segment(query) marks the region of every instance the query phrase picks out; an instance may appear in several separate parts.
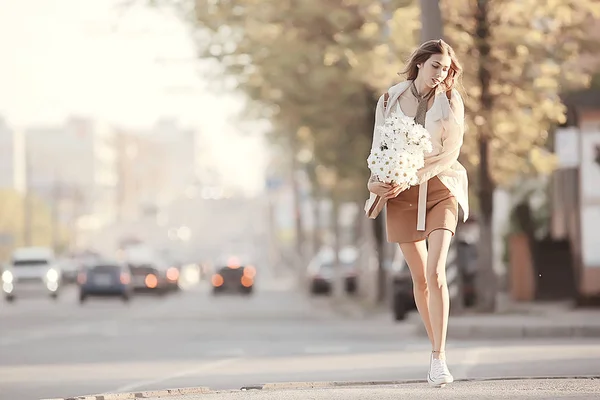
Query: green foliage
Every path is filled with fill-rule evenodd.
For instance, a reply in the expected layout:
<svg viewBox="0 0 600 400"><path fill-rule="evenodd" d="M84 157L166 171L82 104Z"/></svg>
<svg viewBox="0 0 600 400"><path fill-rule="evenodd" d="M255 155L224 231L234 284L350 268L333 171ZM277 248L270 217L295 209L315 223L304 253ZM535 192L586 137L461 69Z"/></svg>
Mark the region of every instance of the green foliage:
<svg viewBox="0 0 600 400"><path fill-rule="evenodd" d="M319 164L330 170L348 187L364 192L365 179L368 174L365 162L370 145L375 101L386 88L400 80L396 75L418 41L420 26L418 1L406 0L389 1L387 12L382 7L383 2L363 0L163 0L180 8L186 19L192 23L200 57L216 60L215 75L235 78L236 88L249 97L248 117L267 117L273 124L272 140L295 154L302 150L312 152L309 175L318 178ZM591 19L600 17L600 3L595 0L551 0L545 1L489 0L491 58L486 68L491 73L492 115L484 115L480 108L479 61L475 43L475 2L468 0L441 0L445 37L453 45L465 68L464 93L469 128L462 157L471 172L478 164L478 138L482 133L492 137L491 169L496 183L507 186L518 176L545 174L552 170L555 160L545 149L548 133L555 124L563 122L565 110L559 99L559 92L589 84L589 77L576 68L580 54L594 50L598 44L588 34Z"/></svg>
<svg viewBox="0 0 600 400"><path fill-rule="evenodd" d="M600 89L600 72L597 72L592 75L591 80L590 87L597 89Z"/></svg>
<svg viewBox="0 0 600 400"><path fill-rule="evenodd" d="M402 66L397 57L406 58L415 44L414 38L418 32L418 11L411 1L392 2L395 10L389 25L390 40L386 37L383 10L380 4L365 0L339 0L324 2L320 0L250 0L228 1L196 0L194 8L200 57L218 60L218 73L235 78L239 90L246 94L251 101L247 114L251 117L262 117L270 119L274 127L275 141L286 144L295 153L301 149L312 152L314 173L309 175L318 176L318 165L334 170L339 183L363 191L367 175L366 160L372 136L374 106L377 98L393 81L395 74Z"/></svg>
<svg viewBox="0 0 600 400"><path fill-rule="evenodd" d="M25 197L20 193L14 190L6 189L0 190L0 234L2 238L0 242L0 260L4 261L7 260L12 250L16 247L26 245L25 240L25 214L24 210L25 204ZM31 241L30 245L39 246L51 246L53 241L52 238L52 216L50 207L39 198L32 194L31 203ZM59 227L59 237L58 242L63 244L68 242L68 235L66 229Z"/></svg>
<svg viewBox="0 0 600 400"><path fill-rule="evenodd" d="M446 0L441 2L446 20L446 31L449 41L463 58L467 114L471 131L466 137L464 152L469 163L474 165L478 163L477 139L480 134L490 134L492 139L491 169L495 181L503 186L509 184L517 177L525 175L548 174L554 166L554 158L545 149L548 132L554 126L565 121L565 110L559 98L561 92L571 88L584 86L589 83L589 77L578 68L580 55L598 49L598 38L594 39L589 36L590 22L600 16L600 3L594 0L510 1L490 0L489 5L491 59L486 67L491 75L491 90L493 98L492 114L487 116L480 112L479 60L475 50L474 21L474 3L466 0Z"/></svg>

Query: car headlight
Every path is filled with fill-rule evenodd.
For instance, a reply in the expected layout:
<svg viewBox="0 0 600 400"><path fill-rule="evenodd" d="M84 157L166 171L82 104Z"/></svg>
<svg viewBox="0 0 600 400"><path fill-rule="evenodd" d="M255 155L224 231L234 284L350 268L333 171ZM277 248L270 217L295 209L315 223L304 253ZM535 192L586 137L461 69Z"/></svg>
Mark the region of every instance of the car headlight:
<svg viewBox="0 0 600 400"><path fill-rule="evenodd" d="M9 271L4 271L2 274L2 281L5 283L12 283L13 281L13 276L11 272Z"/></svg>
<svg viewBox="0 0 600 400"><path fill-rule="evenodd" d="M55 282L57 281L59 277L58 272L54 269L49 269L46 275L47 280L51 282Z"/></svg>

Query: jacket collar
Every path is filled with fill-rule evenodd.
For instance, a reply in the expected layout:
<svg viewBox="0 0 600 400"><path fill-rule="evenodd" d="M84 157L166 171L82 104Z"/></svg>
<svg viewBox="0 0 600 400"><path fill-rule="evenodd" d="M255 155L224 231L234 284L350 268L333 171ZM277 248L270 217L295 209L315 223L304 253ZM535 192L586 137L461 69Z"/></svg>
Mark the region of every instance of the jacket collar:
<svg viewBox="0 0 600 400"><path fill-rule="evenodd" d="M449 103L444 91L437 90L432 107L427 113L429 118L433 121L436 121L443 118L446 119L448 118ZM411 80L406 80L391 87L387 90L390 96L387 105L387 107L384 113L385 117L388 117L395 108L398 100L403 93L409 88L413 81Z"/></svg>

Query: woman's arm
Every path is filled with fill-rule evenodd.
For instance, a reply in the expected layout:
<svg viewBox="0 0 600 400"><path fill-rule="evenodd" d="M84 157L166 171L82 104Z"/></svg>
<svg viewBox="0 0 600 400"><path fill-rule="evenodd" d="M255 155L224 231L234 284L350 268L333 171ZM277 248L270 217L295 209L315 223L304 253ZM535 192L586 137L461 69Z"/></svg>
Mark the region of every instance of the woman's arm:
<svg viewBox="0 0 600 400"><path fill-rule="evenodd" d="M464 121L464 104L458 92L453 88L450 103L450 109L448 118L445 129L448 129L447 136L443 143L441 152L437 155L426 158L424 167L420 169L417 173L419 184L427 181L452 166L458 159L463 142L465 122Z"/></svg>

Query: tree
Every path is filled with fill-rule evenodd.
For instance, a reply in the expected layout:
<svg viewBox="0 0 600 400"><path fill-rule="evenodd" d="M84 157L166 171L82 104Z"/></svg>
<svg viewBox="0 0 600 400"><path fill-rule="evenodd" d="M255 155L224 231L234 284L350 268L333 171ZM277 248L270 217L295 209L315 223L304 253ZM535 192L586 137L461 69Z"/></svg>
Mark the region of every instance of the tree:
<svg viewBox="0 0 600 400"><path fill-rule="evenodd" d="M251 99L247 115L254 117L266 117L274 123L273 135L283 139L293 151L307 146L311 149L318 164L337 169L340 179L356 182L356 195L364 196L366 150L371 139L374 102L384 88L388 87L394 74L389 65L376 62L397 51L406 54L411 50L417 26L413 24L398 24L401 18L395 17L391 22L393 34L402 38L393 40L390 45L382 44L382 7L367 0L347 1L337 0L332 2L287 0L279 2L242 0L238 2L198 0L194 3L194 20L200 57L218 60L218 73L235 78L237 87ZM395 1L391 5L400 6L395 16L410 5L411 1ZM401 64L395 63L391 66L397 71ZM309 134L297 137L300 130Z"/></svg>
<svg viewBox="0 0 600 400"><path fill-rule="evenodd" d="M494 185L489 171L490 133L485 130L486 125L481 124L479 134L479 169L478 180L479 184L478 193L481 218L479 223L480 227L479 261L477 279L477 297L480 308L484 311L493 311L496 307L496 297L498 290L497 279L493 262L493 231L492 226ZM476 47L479 53L479 61L478 78L480 86L480 94L479 103L481 116L488 121L493 107L493 101L490 90L491 76L490 53L491 51L488 0L477 0L476 21Z"/></svg>
<svg viewBox="0 0 600 400"><path fill-rule="evenodd" d="M573 73L571 67L580 54L593 49L594 42L586 37L587 25L593 16L600 16L600 4L591 0L559 0L544 2L530 2L487 0L478 0L475 4L468 1L443 2L443 8L449 40L456 50L468 58L465 67L466 107L472 134L467 134L463 155L472 172L476 166L478 172L471 180L477 190L481 237L479 250L478 295L480 310L489 311L495 310L496 275L493 269L492 226L494 188L499 185L508 186L518 176L548 173L552 169L553 159L545 149L549 129L555 124L564 122L564 108L559 97L562 88L586 84L589 77L584 74Z"/></svg>
<svg viewBox="0 0 600 400"><path fill-rule="evenodd" d="M57 232L53 232L53 218L50 205L34 194L30 194L31 208L30 244L25 241L25 232L28 228L24 225L28 222L24 219L26 203L25 196L17 191L9 189L1 189L0 194L0 260L7 260L14 247L31 245L36 246L51 246L55 244L62 246L69 242L69 233L66 228L62 226L58 227ZM59 237L53 237L56 233Z"/></svg>
<svg viewBox="0 0 600 400"><path fill-rule="evenodd" d="M443 38L443 26L439 0L420 0L421 16L421 21L422 25L421 32L421 41L424 42L430 40L440 39Z"/></svg>
<svg viewBox="0 0 600 400"><path fill-rule="evenodd" d="M273 124L273 139L288 146L294 158L300 148L310 148L313 154L314 184L318 184L319 166L334 170L346 198L363 199L368 171L365 164L372 133L374 104L379 95L392 84L396 73L415 46L420 33L419 10L412 0L386 1L387 10L396 10L388 20L381 2L362 0L282 0L277 2L265 0L186 0L178 2L194 26L200 56L218 61L217 72L235 79L236 87L250 98L248 115L268 118ZM600 4L593 0L555 0L543 2L487 0L446 0L440 2L421 0L422 8L432 7L433 12L423 11L425 30L440 25L428 20L437 12L436 3L441 8L446 39L464 59L465 72L463 93L469 126L461 159L469 169L471 186L477 194L473 208L479 211L482 223L480 291L481 309L493 310L495 299L491 233L494 187L511 185L517 176L545 173L552 169L553 159L546 150L546 140L553 125L564 121L564 108L559 99L559 92L566 87L586 84L587 75L573 72L572 65L576 56L590 48L592 41L585 37L585 23L599 13Z"/></svg>
<svg viewBox="0 0 600 400"><path fill-rule="evenodd" d="M310 149L314 158L308 167L315 191L338 202L348 201L365 202L367 174L366 161L372 137L374 107L380 94L392 84L395 72L401 69L400 59L412 50L419 27L415 20L418 10L410 1L393 1L388 5L396 9L389 21L384 18L385 11L381 5L367 0L323 2L319 0L252 1L248 0L211 2L199 0L195 3L195 22L198 27L200 56L215 58L225 74L236 78L238 88L251 99L249 115L253 117L265 117L272 121L274 141L285 144L293 161L300 149ZM382 220L378 219L373 226L378 238L381 266L384 258ZM321 186L322 174L335 173L337 184L334 188ZM389 38L384 39L383 30L391 32Z"/></svg>

